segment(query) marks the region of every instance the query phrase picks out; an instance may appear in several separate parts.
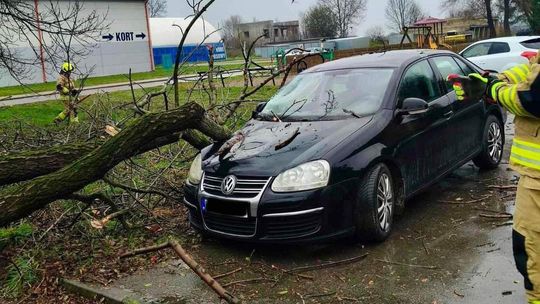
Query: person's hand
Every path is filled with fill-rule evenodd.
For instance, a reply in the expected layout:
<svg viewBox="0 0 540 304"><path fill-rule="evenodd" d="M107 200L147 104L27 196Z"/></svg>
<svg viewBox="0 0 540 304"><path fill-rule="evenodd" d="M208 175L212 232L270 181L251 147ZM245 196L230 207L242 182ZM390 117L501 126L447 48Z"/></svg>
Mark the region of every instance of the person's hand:
<svg viewBox="0 0 540 304"><path fill-rule="evenodd" d="M74 89L71 91L71 95L72 97L76 97L78 95L79 91L79 90Z"/></svg>
<svg viewBox="0 0 540 304"><path fill-rule="evenodd" d="M488 75L482 75L478 73L473 73L465 76L454 74L449 75L447 79L448 82L452 83L453 88L456 93L458 100L463 101L469 99L478 99L483 97L486 93L489 84L491 80Z"/></svg>

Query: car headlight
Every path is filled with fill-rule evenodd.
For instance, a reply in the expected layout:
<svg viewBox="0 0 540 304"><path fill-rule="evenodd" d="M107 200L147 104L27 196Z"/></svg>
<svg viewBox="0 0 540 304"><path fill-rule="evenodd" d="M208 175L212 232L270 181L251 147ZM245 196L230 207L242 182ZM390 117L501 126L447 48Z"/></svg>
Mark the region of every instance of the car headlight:
<svg viewBox="0 0 540 304"><path fill-rule="evenodd" d="M193 161L190 168L188 176L188 182L193 185L198 185L201 181L203 172L202 167L202 161L201 154L198 154L194 160Z"/></svg>
<svg viewBox="0 0 540 304"><path fill-rule="evenodd" d="M306 163L285 171L277 176L272 185L271 189L275 192L291 192L309 190L323 187L328 185L330 174L330 166L328 162L324 160L319 160Z"/></svg>

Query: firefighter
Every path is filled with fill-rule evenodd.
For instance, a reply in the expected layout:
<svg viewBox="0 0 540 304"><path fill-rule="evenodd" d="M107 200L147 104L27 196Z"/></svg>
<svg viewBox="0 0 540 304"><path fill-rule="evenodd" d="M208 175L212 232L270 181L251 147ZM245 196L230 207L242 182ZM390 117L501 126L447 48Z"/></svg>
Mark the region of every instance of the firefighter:
<svg viewBox="0 0 540 304"><path fill-rule="evenodd" d="M58 124L68 118L70 123L77 123L79 122L75 99L78 95L79 91L75 89L75 85L71 78L71 73L74 69L74 65L69 62L64 62L61 68L60 75L58 79L56 88L61 97L64 106L64 110L55 118L54 122Z"/></svg>
<svg viewBox="0 0 540 304"><path fill-rule="evenodd" d="M496 76L475 74L471 74L466 77L450 75L448 80L452 83L460 101L475 96L480 97L484 95L489 100L496 102L510 112L515 115L515 135L511 152L510 161L511 167L521 175L517 190L512 238L515 262L518 270L524 277L524 283L530 304L540 304L540 76L540 54L530 59L530 64L519 65Z"/></svg>

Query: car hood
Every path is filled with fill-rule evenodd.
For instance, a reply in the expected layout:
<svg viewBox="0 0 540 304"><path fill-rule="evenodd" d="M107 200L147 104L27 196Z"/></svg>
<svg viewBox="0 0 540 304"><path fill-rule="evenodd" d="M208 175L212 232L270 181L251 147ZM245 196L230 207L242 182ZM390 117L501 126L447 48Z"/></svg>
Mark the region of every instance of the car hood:
<svg viewBox="0 0 540 304"><path fill-rule="evenodd" d="M373 116L356 119L349 119L330 121L296 122L273 122L252 120L242 129L235 134L232 139L222 145L215 145L205 154L203 168L206 172L218 174L224 176L230 174L241 176L275 176L285 170L306 162L323 158L327 153L348 137L368 124Z"/></svg>

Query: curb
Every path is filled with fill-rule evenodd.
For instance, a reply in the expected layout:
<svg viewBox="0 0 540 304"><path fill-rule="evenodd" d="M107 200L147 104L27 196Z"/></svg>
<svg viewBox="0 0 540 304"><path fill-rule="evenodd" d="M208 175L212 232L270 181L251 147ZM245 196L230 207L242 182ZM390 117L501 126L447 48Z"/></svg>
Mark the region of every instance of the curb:
<svg viewBox="0 0 540 304"><path fill-rule="evenodd" d="M61 279L62 286L69 292L76 295L92 300L97 301L100 303L115 304L146 304L148 303L142 300L133 292L128 290L116 288L100 288L91 286L78 281L66 279Z"/></svg>

